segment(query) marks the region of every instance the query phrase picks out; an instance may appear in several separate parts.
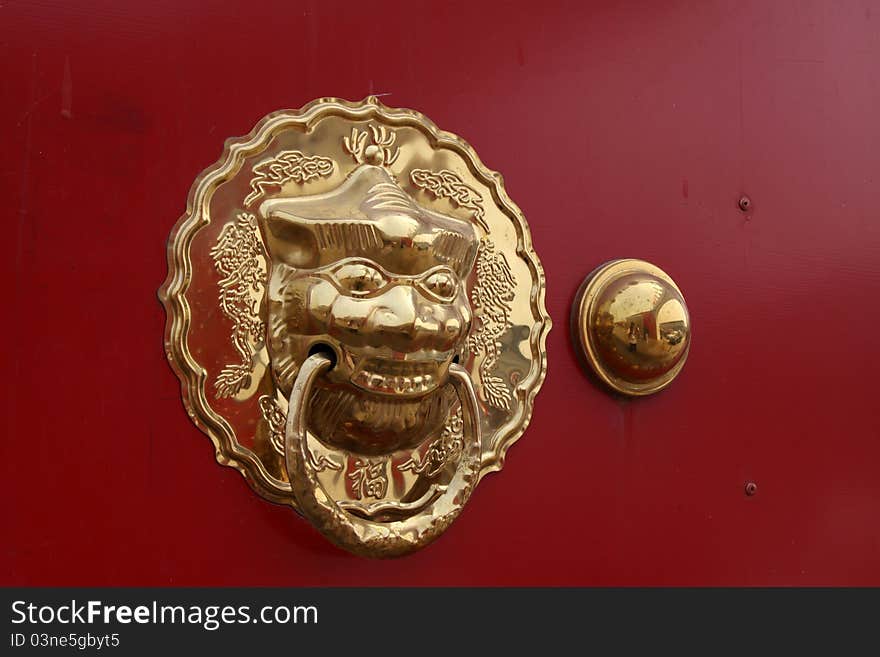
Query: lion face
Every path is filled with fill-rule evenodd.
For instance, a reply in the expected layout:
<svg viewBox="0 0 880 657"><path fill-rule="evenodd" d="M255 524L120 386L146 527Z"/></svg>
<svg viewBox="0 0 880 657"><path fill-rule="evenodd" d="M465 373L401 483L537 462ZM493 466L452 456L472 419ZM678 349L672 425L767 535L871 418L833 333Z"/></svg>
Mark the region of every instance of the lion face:
<svg viewBox="0 0 880 657"><path fill-rule="evenodd" d="M472 317L465 282L477 250L477 237L470 224L420 208L381 168L363 166L336 191L317 199L324 211L316 215L313 198L275 199L265 202L260 210L265 220L264 237L272 262L268 291L267 343L274 377L284 393L288 395L303 361L317 350L331 353L335 367L317 384L310 410L310 430L325 443L365 454L380 454L416 445L441 428L456 397L447 382L450 364L465 357ZM343 215L328 218L328 208Z"/></svg>

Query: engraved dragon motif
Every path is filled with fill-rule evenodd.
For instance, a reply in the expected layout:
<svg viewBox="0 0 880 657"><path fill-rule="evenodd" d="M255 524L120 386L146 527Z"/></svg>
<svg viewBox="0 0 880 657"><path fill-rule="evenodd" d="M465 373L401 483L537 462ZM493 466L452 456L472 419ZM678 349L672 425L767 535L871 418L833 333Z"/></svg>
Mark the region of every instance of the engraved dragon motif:
<svg viewBox="0 0 880 657"><path fill-rule="evenodd" d="M502 346L500 339L509 326L516 282L504 253L496 251L494 243L486 237L481 240L476 265L476 283L470 295L475 314L480 323L472 332L468 339L469 348L476 354L485 354L484 358L479 368L483 397L491 405L500 409L509 410L512 397L510 390L503 379L493 373L499 358Z"/></svg>
<svg viewBox="0 0 880 657"><path fill-rule="evenodd" d="M243 388L250 385L253 368L253 356L265 333L265 324L259 317L259 304L265 290L267 275L267 267L263 247L259 237L255 215L242 213L224 227L210 253L216 269L221 277L219 281L219 305L223 314L233 322L231 341L240 359L237 363L226 365L215 380L216 398L234 397Z"/></svg>

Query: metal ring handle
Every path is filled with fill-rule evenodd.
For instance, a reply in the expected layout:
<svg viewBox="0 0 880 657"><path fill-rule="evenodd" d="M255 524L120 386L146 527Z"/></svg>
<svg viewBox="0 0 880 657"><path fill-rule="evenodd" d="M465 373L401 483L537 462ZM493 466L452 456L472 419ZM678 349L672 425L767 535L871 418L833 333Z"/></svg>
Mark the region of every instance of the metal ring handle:
<svg viewBox="0 0 880 657"><path fill-rule="evenodd" d="M285 433L285 460L292 491L301 512L321 533L337 545L359 555L377 558L401 556L423 547L437 538L457 516L467 501L479 478L481 457L481 430L477 400L472 381L466 370L456 363L449 367L450 381L455 388L462 405L464 447L456 471L446 490L430 506L403 520L380 522L364 519L346 512L327 493L318 479L308 452L307 435L308 404L315 379L332 367L332 362L323 354L313 354L303 363L292 387Z"/></svg>

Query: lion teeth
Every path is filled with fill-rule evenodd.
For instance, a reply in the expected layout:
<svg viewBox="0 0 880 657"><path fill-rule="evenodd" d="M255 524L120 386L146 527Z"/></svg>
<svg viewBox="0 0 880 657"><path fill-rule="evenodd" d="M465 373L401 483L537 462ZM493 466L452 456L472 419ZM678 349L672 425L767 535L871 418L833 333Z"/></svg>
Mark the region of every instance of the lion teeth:
<svg viewBox="0 0 880 657"><path fill-rule="evenodd" d="M425 392L435 387L436 376L429 374L421 374L413 376L398 375L394 376L372 371L361 370L354 375L352 380L356 385L381 392L391 392L401 394L415 394Z"/></svg>

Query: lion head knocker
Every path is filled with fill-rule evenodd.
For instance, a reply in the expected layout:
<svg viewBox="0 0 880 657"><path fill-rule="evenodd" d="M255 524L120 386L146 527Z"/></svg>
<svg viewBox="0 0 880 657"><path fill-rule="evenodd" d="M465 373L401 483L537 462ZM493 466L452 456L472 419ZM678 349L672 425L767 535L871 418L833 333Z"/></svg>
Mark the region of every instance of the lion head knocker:
<svg viewBox="0 0 880 657"><path fill-rule="evenodd" d="M437 129L417 112L389 109L371 98L359 104L324 98L296 112L270 114L249 137L228 143L225 157L195 182L190 211L181 219L169 245L169 277L160 293L169 313L165 348L182 382L190 413L218 444L218 458L240 469L259 492L274 501L289 503L335 543L363 556L396 556L424 546L442 533L459 513L483 473L500 469L506 449L523 432L545 372L544 341L551 325L543 304L543 276L521 213L506 197L499 176L486 170L466 143ZM227 337L221 341L208 298L218 299ZM192 345L198 343L201 362L193 358ZM209 381L198 373L205 362Z"/></svg>
<svg viewBox="0 0 880 657"><path fill-rule="evenodd" d="M474 265L479 243L475 229L469 223L420 207L384 168L365 164L354 171L338 189L322 194L264 200L258 212L271 265L268 287L268 351L277 385L288 396L302 363L315 351L327 353L336 365L314 385L308 428L328 444L374 456L414 447L443 428L456 394L448 389L449 367L466 357L467 339L473 320L465 281Z"/></svg>

